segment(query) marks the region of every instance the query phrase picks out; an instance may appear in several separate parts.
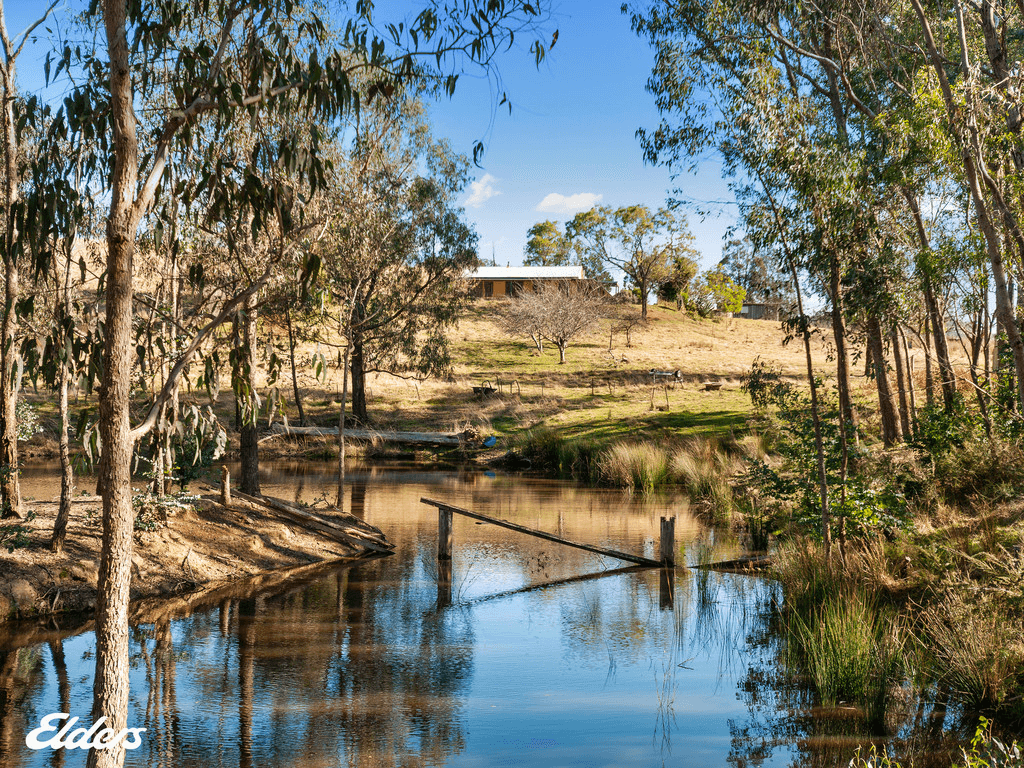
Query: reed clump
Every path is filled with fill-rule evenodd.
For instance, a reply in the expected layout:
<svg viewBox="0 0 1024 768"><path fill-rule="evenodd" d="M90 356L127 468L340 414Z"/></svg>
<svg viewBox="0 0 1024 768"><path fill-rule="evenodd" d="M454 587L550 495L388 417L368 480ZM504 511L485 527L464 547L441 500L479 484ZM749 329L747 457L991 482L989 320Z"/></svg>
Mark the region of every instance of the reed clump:
<svg viewBox="0 0 1024 768"><path fill-rule="evenodd" d="M724 522L730 521L737 505L733 489L733 479L738 470L739 460L724 450L714 441L702 440L693 440L686 443L673 455L671 471L677 482L686 488L692 500L705 504L717 520Z"/></svg>
<svg viewBox="0 0 1024 768"><path fill-rule="evenodd" d="M859 590L845 589L834 594L816 608L806 613L789 612L787 627L793 653L813 682L824 705L833 707L842 703L854 703L863 707L866 719L874 723L883 723L891 690L901 683L904 666L904 633L899 623L881 610Z"/></svg>
<svg viewBox="0 0 1024 768"><path fill-rule="evenodd" d="M645 441L638 443L618 443L603 451L598 457L598 470L600 478L604 483L642 493L650 493L672 482L671 464L668 453L661 447L650 442Z"/></svg>

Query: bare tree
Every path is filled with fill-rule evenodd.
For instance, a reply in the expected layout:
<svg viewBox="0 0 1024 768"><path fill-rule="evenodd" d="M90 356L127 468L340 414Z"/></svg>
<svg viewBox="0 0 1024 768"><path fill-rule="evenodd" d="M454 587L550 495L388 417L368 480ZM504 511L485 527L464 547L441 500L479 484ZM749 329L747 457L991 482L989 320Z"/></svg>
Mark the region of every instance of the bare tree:
<svg viewBox="0 0 1024 768"><path fill-rule="evenodd" d="M648 324L639 311L634 310L632 306L620 305L615 307L610 315L612 323L609 329L609 352L611 352L613 336L617 333L624 333L627 348L632 348L632 335L647 329Z"/></svg>
<svg viewBox="0 0 1024 768"><path fill-rule="evenodd" d="M602 316L607 305L606 295L601 288L592 284L565 280L541 284L536 292L525 292L511 301L502 312L501 324L504 330L512 335L529 334L538 348L542 349L541 339L547 339L559 349L559 364L565 364L565 351L569 344L594 326Z"/></svg>

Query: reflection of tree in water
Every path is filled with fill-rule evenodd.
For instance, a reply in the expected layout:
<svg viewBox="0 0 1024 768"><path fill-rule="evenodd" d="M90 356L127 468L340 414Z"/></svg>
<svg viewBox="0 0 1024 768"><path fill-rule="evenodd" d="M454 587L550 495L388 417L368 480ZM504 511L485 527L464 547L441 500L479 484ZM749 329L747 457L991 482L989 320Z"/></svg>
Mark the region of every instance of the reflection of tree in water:
<svg viewBox="0 0 1024 768"><path fill-rule="evenodd" d="M59 703L59 711L66 713L71 713L71 688L63 646L63 641L58 639L49 640L49 648L51 658L57 678ZM62 750L55 750L51 757L51 768L63 768L66 752Z"/></svg>
<svg viewBox="0 0 1024 768"><path fill-rule="evenodd" d="M148 632L140 627L133 628L133 639L138 645L136 660L141 659L146 669L147 692L145 713L141 727L146 727L146 738L150 752L148 764L162 768L176 766L180 733L180 723L176 695L176 659L171 624L168 619L162 619ZM150 639L154 640L152 651L149 644Z"/></svg>
<svg viewBox="0 0 1024 768"><path fill-rule="evenodd" d="M468 687L472 671L472 634L466 613L452 611L431 615L435 593L416 584L408 572L414 564L393 558L382 564L369 562L278 594L222 602L218 610L136 631L134 663L146 671L145 725L148 729L139 758L153 766L292 766L317 765L374 766L437 765L465 747L457 696ZM190 649L187 657L175 652L175 647Z"/></svg>
<svg viewBox="0 0 1024 768"><path fill-rule="evenodd" d="M917 768L948 768L963 734L947 729L949 693L933 691L915 698L908 690L900 694L890 707L887 719L887 733L872 731L861 713L852 707L822 708L808 680L795 673L787 663L785 642L779 609L780 591L776 585L775 599L762 601L750 624L746 642L749 667L739 683L739 695L751 715L747 721L730 720L731 746L729 762L739 768L762 765L782 749L791 752L791 765L806 768L828 768L848 764L858 746L866 752L874 742L881 749L885 744L903 765L913 765Z"/></svg>
<svg viewBox="0 0 1024 768"><path fill-rule="evenodd" d="M38 723L40 715L36 712L32 701L44 682L44 665L40 645L29 648L20 648L8 651L0 651L0 766L15 768L17 755L23 754L24 734Z"/></svg>

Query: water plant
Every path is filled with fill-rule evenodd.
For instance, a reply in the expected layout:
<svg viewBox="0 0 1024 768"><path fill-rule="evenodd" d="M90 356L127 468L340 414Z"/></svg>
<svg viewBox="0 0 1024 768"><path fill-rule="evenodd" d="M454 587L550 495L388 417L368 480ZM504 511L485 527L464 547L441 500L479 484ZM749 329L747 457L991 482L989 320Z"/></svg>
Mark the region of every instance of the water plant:
<svg viewBox="0 0 1024 768"><path fill-rule="evenodd" d="M882 724L891 690L900 680L903 663L904 633L899 623L881 611L859 590L844 589L838 592L816 609L806 614L793 611L789 613L787 632L791 645L791 654L812 680L824 704L828 706L850 703L862 705L868 722Z"/></svg>
<svg viewBox="0 0 1024 768"><path fill-rule="evenodd" d="M731 522L731 515L735 508L735 502L732 481L736 468L733 460L716 442L708 440L690 440L674 453L672 461L672 474L676 481L685 487L693 500L702 503L711 511L717 522Z"/></svg>
<svg viewBox="0 0 1024 768"><path fill-rule="evenodd" d="M617 443L601 453L598 460L599 473L602 480L613 486L625 487L631 491L649 493L671 481L670 462L669 457L664 449L650 442L645 441L640 443Z"/></svg>
<svg viewBox="0 0 1024 768"><path fill-rule="evenodd" d="M977 709L1004 710L1020 710L1021 703L1014 693L1019 690L1019 680L1024 673L1024 622L1005 601L989 596L966 596L960 592L950 592L942 601L925 609L920 620L924 654L933 677L948 686L968 705Z"/></svg>

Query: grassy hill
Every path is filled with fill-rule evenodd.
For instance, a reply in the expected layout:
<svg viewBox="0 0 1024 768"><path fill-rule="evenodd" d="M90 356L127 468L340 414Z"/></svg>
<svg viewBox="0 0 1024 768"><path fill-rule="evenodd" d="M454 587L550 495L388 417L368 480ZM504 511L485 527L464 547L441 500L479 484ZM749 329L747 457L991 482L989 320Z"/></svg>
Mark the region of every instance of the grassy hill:
<svg viewBox="0 0 1024 768"><path fill-rule="evenodd" d="M741 380L757 357L777 363L786 374L799 377L804 369L802 347L797 343L783 346L784 333L778 322L737 319L696 320L671 308L652 306L648 328L632 334L632 345L627 348L625 336L617 333L609 340L609 323L605 321L581 341L570 346L565 365L559 365L557 350L552 347L539 356L529 338L515 339L501 332L494 320L494 306L479 301L452 331L453 378L449 381L431 381L419 384L388 375L371 375L368 382L370 412L377 425L384 428L430 430L460 429L470 425L502 435L545 424L566 436L602 441L632 435L652 437L668 434L679 437L697 434L722 435L743 425L750 412L750 399L741 389ZM654 380L648 370L680 371L680 381ZM501 391L490 397L474 396L472 387L486 384ZM827 364L824 347L814 353L824 373ZM706 383L721 384L717 391L705 391Z"/></svg>

